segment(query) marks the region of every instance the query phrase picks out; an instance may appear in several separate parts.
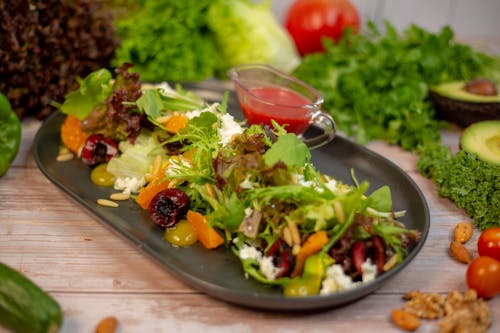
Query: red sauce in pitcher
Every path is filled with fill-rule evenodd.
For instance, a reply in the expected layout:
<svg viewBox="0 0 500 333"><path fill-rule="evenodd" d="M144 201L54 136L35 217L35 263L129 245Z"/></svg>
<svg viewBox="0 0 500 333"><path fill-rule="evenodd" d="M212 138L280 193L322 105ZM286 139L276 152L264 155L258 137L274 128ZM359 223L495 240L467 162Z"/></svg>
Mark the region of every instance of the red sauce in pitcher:
<svg viewBox="0 0 500 333"><path fill-rule="evenodd" d="M309 126L312 110L305 108L305 106L311 104L311 101L294 91L280 87L259 87L257 88L248 88L249 93L241 92L244 97L239 100L243 112L249 124L265 124L271 126L271 118L281 125L286 125L285 129L289 132L300 134L304 132Z"/></svg>

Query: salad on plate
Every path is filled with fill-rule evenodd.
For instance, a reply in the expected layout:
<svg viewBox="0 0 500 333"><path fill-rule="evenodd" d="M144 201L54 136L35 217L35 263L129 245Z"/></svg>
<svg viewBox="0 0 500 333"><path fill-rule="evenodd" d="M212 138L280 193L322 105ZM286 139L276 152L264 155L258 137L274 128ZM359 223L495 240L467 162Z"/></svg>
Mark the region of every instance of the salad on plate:
<svg viewBox="0 0 500 333"><path fill-rule="evenodd" d="M112 207L119 204L113 200L132 200L149 214L151 221L164 235L166 246L203 246L208 251L225 247L239 258L244 276L275 288L281 288L285 296L328 295L370 282L399 265L421 237L419 230L406 228L398 219L406 212L393 210L390 187L385 186L369 191L369 182L356 179L355 169L351 173L353 186L320 172L312 163L310 150L295 134L286 132L286 126L274 123L272 127L256 125L246 126L236 121L227 111L227 93L220 102L209 103L179 86L141 84L138 73L130 73L131 64L125 64L115 70L116 75L103 68L79 81L79 89L68 94L59 108L66 116L61 128L62 145L91 168L91 181L98 186L112 186L118 192L108 200L101 200L100 204Z"/></svg>

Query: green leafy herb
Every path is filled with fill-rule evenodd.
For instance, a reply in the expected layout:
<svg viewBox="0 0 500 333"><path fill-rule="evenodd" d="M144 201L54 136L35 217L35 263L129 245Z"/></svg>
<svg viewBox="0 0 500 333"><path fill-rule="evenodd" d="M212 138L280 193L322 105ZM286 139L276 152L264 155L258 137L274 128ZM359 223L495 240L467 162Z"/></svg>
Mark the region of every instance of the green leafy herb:
<svg viewBox="0 0 500 333"><path fill-rule="evenodd" d="M271 166L280 161L284 162L287 166L303 166L312 158L308 148L296 135L289 133L278 136L277 142L273 144L269 150L264 154L264 158L266 165Z"/></svg>
<svg viewBox="0 0 500 333"><path fill-rule="evenodd" d="M340 129L350 136L354 136L358 142L365 143L374 139L386 140L407 150L415 150L418 145L438 141L440 124L435 117L435 112L428 98L428 87L440 82L456 80L466 80L482 74L492 77L500 75L500 60L474 50L470 47L454 42L452 30L447 27L435 34L413 25L406 29L403 34L398 34L393 26L387 22L384 35L372 23L368 23L368 32L358 35L346 34L340 43L334 45L325 40L326 52L306 56L293 74L318 89L324 98L324 109L330 112L335 119Z"/></svg>
<svg viewBox="0 0 500 333"><path fill-rule="evenodd" d="M420 158L417 165L419 171L427 177L433 179L437 185L439 195L451 199L458 207L463 208L470 217L474 219L475 226L482 230L492 226L500 226L500 166L478 160L475 155L459 150L454 157L449 148L437 143L420 147L419 152Z"/></svg>
<svg viewBox="0 0 500 333"><path fill-rule="evenodd" d="M388 186L383 186L371 193L368 199L368 206L372 208L381 212L390 212L392 208L392 201L390 189Z"/></svg>
<svg viewBox="0 0 500 333"><path fill-rule="evenodd" d="M175 81L196 81L216 77L226 77L226 70L233 65L251 62L268 63L284 70L290 70L298 64L300 59L294 47L293 41L288 35L285 29L273 16L269 0L256 3L249 0L154 0L144 1L134 0L137 4L135 10L117 20L117 33L121 40L121 45L116 51L114 63L131 62L135 64L143 79L150 82Z"/></svg>
<svg viewBox="0 0 500 333"><path fill-rule="evenodd" d="M67 94L64 102L60 107L61 111L66 114L75 116L82 120L90 114L94 107L103 102L108 96L112 90L113 84L111 80L112 76L110 72L106 69L100 69L88 75L85 79L77 78L77 82L79 83L79 88L76 90Z"/></svg>

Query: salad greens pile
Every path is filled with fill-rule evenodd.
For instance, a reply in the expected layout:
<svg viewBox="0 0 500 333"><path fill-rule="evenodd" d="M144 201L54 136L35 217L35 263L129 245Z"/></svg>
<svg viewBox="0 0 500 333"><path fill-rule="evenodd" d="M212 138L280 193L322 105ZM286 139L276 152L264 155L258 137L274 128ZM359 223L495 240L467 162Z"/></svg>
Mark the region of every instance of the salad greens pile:
<svg viewBox="0 0 500 333"><path fill-rule="evenodd" d="M418 169L422 174L436 182L439 195L451 199L458 207L463 208L474 221L475 226L481 230L491 227L500 225L500 166L478 160L476 156L460 149L454 156L448 148L438 144L430 144L419 148L420 158L417 165Z"/></svg>
<svg viewBox="0 0 500 333"><path fill-rule="evenodd" d="M471 79L483 75L492 79L500 79L500 59L481 53L468 46L453 41L453 31L447 26L438 33L432 33L414 25L410 26L401 34L387 21L384 35L373 23L368 23L367 32L359 35L345 34L340 43L334 45L326 39L325 44L327 52L307 55L293 74L318 89L325 99L324 109L332 114L340 129L361 143L376 139L381 139L400 146L404 149L414 151L419 145L439 141L440 136L439 132L440 124L436 119L434 110L428 98L429 86L447 81Z"/></svg>
<svg viewBox="0 0 500 333"><path fill-rule="evenodd" d="M354 187L321 172L312 164L309 148L294 134L288 133L275 122L272 128L254 125L244 128L227 113L227 93L220 103L206 104L180 88L173 90L164 85L143 90L136 75L128 72L130 65L124 65L118 69L111 91L102 101L102 93L108 83L95 79L102 76L103 72L95 72L82 81L79 91L70 94L61 109L69 114L81 112L70 108L73 98L86 99L85 105L95 105L81 120L82 124L98 110L115 115L107 120L120 124L127 114L139 115L142 125L134 134L119 141L119 154L111 158L107 165L107 171L116 177L115 188L139 196L148 184L147 174L154 168L155 160L159 157L164 168L159 168L161 179L169 187L157 193L147 208L150 214L171 218L170 214L178 214L177 204L181 193L188 198L187 220L191 212L202 215L208 226L241 261L246 274L265 284L281 286L285 295L296 296L327 294L356 287L395 267L420 240L420 231L408 229L396 219L404 215L404 211L393 211L391 193L387 185L370 192L368 181L359 182L352 171ZM187 124L174 133L168 131L159 119L169 117L187 117ZM109 134L108 128L117 128L114 124L102 128L101 133L94 127L91 133ZM119 99L123 109L111 103L118 98L131 95L135 97ZM175 199L154 200L170 195L175 192ZM177 224L185 217L183 213L175 218ZM167 232L176 225L165 228Z"/></svg>
<svg viewBox="0 0 500 333"><path fill-rule="evenodd" d="M132 62L143 79L150 82L177 81L196 81L216 77L225 77L225 72L233 65L244 63L266 63L287 71L293 69L300 61L291 38L272 15L269 0L256 3L249 0L160 0L144 1L134 0L136 10L118 18L116 23L118 36L121 40L121 45L116 51L114 66L126 62Z"/></svg>

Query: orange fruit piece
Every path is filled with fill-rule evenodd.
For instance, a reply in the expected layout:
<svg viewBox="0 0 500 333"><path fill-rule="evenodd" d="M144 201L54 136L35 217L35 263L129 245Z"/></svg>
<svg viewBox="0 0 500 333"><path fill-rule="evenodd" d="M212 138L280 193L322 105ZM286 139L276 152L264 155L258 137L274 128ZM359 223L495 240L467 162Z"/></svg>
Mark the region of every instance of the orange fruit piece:
<svg viewBox="0 0 500 333"><path fill-rule="evenodd" d="M189 120L190 119L186 116L181 114L177 114L170 117L165 125L165 129L169 132L174 134L179 132L180 129L185 128Z"/></svg>
<svg viewBox="0 0 500 333"><path fill-rule="evenodd" d="M154 196L161 191L167 189L169 185L169 181L164 179L165 177L165 170L167 166L165 166L158 171L153 177L154 177L146 186L141 189L138 195L135 200L140 207L144 209L148 209L150 203Z"/></svg>
<svg viewBox="0 0 500 333"><path fill-rule="evenodd" d="M193 228L198 239L206 249L213 249L219 246L224 243L224 239L221 237L217 231L209 226L207 221L205 217L200 213L189 210L187 214L187 220Z"/></svg>
<svg viewBox="0 0 500 333"><path fill-rule="evenodd" d="M60 132L61 139L64 145L75 154L78 154L80 150L83 146L88 136L88 134L83 131L81 127L81 122L77 117L72 115L68 115L61 126L61 134Z"/></svg>

